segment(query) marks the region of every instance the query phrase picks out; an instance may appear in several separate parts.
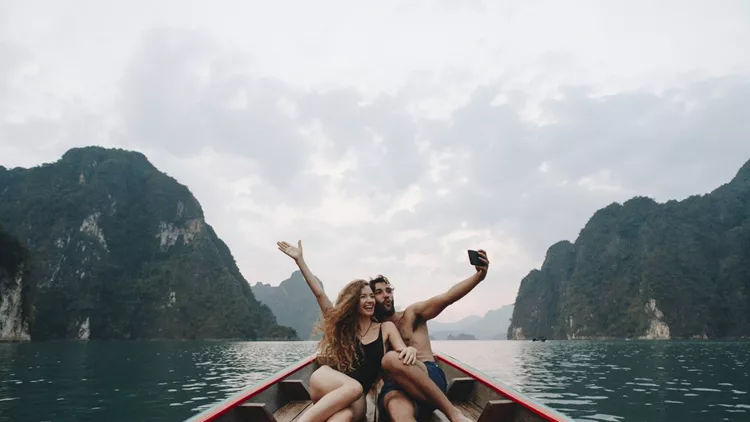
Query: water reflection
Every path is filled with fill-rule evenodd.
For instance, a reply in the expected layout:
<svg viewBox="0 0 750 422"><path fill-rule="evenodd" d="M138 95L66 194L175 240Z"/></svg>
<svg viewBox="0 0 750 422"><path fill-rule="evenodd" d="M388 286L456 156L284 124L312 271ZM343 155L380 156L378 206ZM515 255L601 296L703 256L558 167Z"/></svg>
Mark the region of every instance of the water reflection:
<svg viewBox="0 0 750 422"><path fill-rule="evenodd" d="M315 343L177 342L93 342L85 343L62 342L56 343L0 344L0 421L57 421L132 420L167 421L182 420L241 389L262 380L313 351Z"/></svg>
<svg viewBox="0 0 750 422"><path fill-rule="evenodd" d="M439 349L463 361L480 363L477 368L522 392L580 421L665 421L750 420L750 402L746 389L737 389L736 385L750 386L750 378L747 368L750 357L750 343L706 342L550 342L472 342L471 348L462 342L440 342Z"/></svg>
<svg viewBox="0 0 750 422"><path fill-rule="evenodd" d="M66 421L123 420L176 421L183 420L242 389L256 383L313 352L315 342L104 342L62 343L0 344L0 421ZM434 343L434 347L504 382L514 388L580 421L750 421L750 343L668 342L574 342L442 341Z"/></svg>

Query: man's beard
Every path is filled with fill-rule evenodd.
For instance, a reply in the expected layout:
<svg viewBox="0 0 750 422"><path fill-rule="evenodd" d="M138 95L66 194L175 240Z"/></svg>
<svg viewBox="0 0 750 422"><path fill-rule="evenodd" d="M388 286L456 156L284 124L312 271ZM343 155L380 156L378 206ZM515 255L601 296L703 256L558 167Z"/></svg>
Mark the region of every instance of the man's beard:
<svg viewBox="0 0 750 422"><path fill-rule="evenodd" d="M395 307L393 301L391 303L391 308L387 309L384 304L385 303L376 302L374 310L374 315L378 320L392 316L395 312Z"/></svg>

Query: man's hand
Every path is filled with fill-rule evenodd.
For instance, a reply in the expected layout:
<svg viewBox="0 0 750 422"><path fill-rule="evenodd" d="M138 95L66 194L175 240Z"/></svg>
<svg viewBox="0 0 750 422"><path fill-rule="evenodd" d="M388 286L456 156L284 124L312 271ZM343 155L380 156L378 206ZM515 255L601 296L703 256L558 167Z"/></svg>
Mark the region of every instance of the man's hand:
<svg viewBox="0 0 750 422"><path fill-rule="evenodd" d="M413 365L416 361L417 352L416 348L412 347L413 346L408 346L400 351L399 358L405 365Z"/></svg>
<svg viewBox="0 0 750 422"><path fill-rule="evenodd" d="M299 246L295 247L284 241L280 242L277 242L278 249L296 261L300 261L303 257L303 250L301 240L298 240L298 245Z"/></svg>
<svg viewBox="0 0 750 422"><path fill-rule="evenodd" d="M447 292L436 295L424 301L418 302L411 305L403 312L407 313L412 312L418 317L426 321L436 318L444 309L466 295L477 286L480 282L484 280L487 274L489 266L489 260L485 251L480 249L478 255L480 262L487 266L475 266L476 273L456 284L451 287Z"/></svg>
<svg viewBox="0 0 750 422"><path fill-rule="evenodd" d="M475 266L475 268L482 281L486 277L489 267L489 260L485 251L479 248L478 252L479 260L485 266Z"/></svg>

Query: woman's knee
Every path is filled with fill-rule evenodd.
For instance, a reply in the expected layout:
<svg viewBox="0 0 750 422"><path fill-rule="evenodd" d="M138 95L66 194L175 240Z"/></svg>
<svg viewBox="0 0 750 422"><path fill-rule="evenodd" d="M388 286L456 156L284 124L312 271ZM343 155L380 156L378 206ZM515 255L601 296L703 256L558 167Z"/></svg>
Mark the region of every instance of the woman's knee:
<svg viewBox="0 0 750 422"><path fill-rule="evenodd" d="M357 400L362 397L364 393L363 388L361 384L357 382L352 380L352 381L345 383L342 387L347 395L353 402Z"/></svg>

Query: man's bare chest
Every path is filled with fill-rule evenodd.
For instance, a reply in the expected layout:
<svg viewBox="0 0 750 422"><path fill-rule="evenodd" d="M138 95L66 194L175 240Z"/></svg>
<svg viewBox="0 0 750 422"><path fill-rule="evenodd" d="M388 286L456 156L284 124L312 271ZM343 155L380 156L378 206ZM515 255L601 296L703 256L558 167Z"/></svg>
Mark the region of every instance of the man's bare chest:
<svg viewBox="0 0 750 422"><path fill-rule="evenodd" d="M396 324L397 330L398 328L400 334L406 345L413 345L415 341L419 341L420 333L420 327L418 327L413 318L404 317L399 320Z"/></svg>

